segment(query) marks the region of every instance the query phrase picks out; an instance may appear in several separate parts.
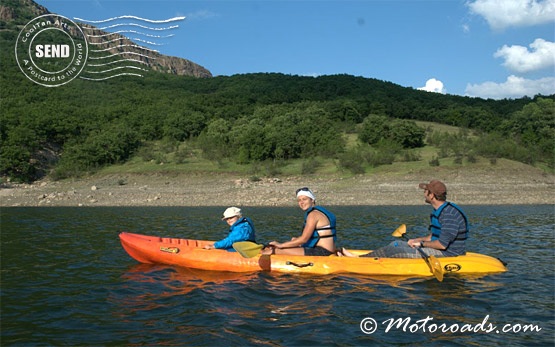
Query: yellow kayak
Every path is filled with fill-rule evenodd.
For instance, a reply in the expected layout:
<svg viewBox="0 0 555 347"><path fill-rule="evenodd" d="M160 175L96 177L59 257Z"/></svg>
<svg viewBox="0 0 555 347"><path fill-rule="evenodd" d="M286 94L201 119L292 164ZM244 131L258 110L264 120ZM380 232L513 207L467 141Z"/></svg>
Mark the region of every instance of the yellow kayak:
<svg viewBox="0 0 555 347"><path fill-rule="evenodd" d="M129 255L140 263L175 265L190 268L206 270L238 272L268 271L294 273L323 274L352 273L352 274L414 276L433 276L430 267L423 259L354 257L322 256L258 255L247 258L236 252L229 252L225 250L212 249L208 250L203 248L207 244L212 244L214 241L173 238L166 238L122 232L119 236L122 246ZM440 264L442 273L475 274L495 273L507 271L505 264L496 258L481 254L470 252L463 256L435 258ZM356 254L366 254L369 250L349 250Z"/></svg>

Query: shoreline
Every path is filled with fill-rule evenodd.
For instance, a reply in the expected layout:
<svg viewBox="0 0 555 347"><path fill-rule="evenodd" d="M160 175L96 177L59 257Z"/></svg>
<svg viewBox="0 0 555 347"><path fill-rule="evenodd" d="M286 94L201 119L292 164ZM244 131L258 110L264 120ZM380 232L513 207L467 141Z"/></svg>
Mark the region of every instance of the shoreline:
<svg viewBox="0 0 555 347"><path fill-rule="evenodd" d="M15 184L5 183L0 189L0 207L33 206L220 206L296 206L295 189L306 186L311 188L316 196L318 205L354 205L382 206L393 205L423 205L422 190L418 188L418 183L440 178L448 187L448 200L463 205L516 205L555 204L555 176L537 170L499 170L493 171L479 168L460 170L447 169L443 170L436 168L432 173L430 169L417 173L391 173L369 174L345 178L335 175L302 177L292 176L265 178L254 181L237 174L179 174L173 173L93 175L82 179L51 181L47 179L30 184Z"/></svg>

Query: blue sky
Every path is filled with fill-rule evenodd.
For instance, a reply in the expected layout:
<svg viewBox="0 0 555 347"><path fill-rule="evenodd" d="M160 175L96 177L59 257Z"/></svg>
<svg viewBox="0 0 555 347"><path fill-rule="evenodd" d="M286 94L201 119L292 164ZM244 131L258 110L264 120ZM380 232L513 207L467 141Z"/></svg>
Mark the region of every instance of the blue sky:
<svg viewBox="0 0 555 347"><path fill-rule="evenodd" d="M54 12L72 19L102 20L119 16L130 15L152 20L162 20L184 16L184 20L173 22L180 27L171 30L173 36L163 39L163 45L153 47L161 53L188 59L207 68L214 76L259 72L278 72L287 74L313 76L343 73L388 81L407 87L419 88L435 92L497 99L555 94L555 0L357 0L260 1L118 0L37 0L39 4Z"/></svg>

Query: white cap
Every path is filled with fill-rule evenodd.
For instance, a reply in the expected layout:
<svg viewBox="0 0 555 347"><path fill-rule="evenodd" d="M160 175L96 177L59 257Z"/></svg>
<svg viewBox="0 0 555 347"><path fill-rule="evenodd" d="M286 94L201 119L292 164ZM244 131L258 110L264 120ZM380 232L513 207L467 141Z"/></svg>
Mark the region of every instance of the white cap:
<svg viewBox="0 0 555 347"><path fill-rule="evenodd" d="M229 207L224 211L222 220L223 220L237 216L241 216L241 209L236 207Z"/></svg>

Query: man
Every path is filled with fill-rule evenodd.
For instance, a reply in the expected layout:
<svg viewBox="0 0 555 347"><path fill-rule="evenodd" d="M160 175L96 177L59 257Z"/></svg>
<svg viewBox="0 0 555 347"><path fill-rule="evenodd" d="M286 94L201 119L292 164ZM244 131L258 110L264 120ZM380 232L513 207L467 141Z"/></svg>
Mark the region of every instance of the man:
<svg viewBox="0 0 555 347"><path fill-rule="evenodd" d="M469 232L468 220L463 211L455 204L446 200L447 194L447 189L444 183L438 180L432 180L427 184L423 183L419 184L419 188L424 189L425 202L430 204L433 208L433 212L430 216L430 234L424 237L409 240L408 243L410 247L425 247L425 251L432 250L440 251L440 254L431 254L439 256L453 256L464 255L466 252L465 241Z"/></svg>
<svg viewBox="0 0 555 347"><path fill-rule="evenodd" d="M468 220L463 211L455 204L446 200L447 193L447 189L444 183L438 180L433 180L428 183L423 183L419 184L419 188L424 189L425 202L430 204L434 209L430 217L430 224L429 228L430 232L427 236L411 239L406 242L402 241L395 241L388 245L367 254L361 255L361 257L402 258L420 258L421 256L416 248L421 247L426 254L438 257L451 257L466 254L465 239L466 241L469 229ZM343 255L350 256L355 256L343 249L342 251Z"/></svg>

